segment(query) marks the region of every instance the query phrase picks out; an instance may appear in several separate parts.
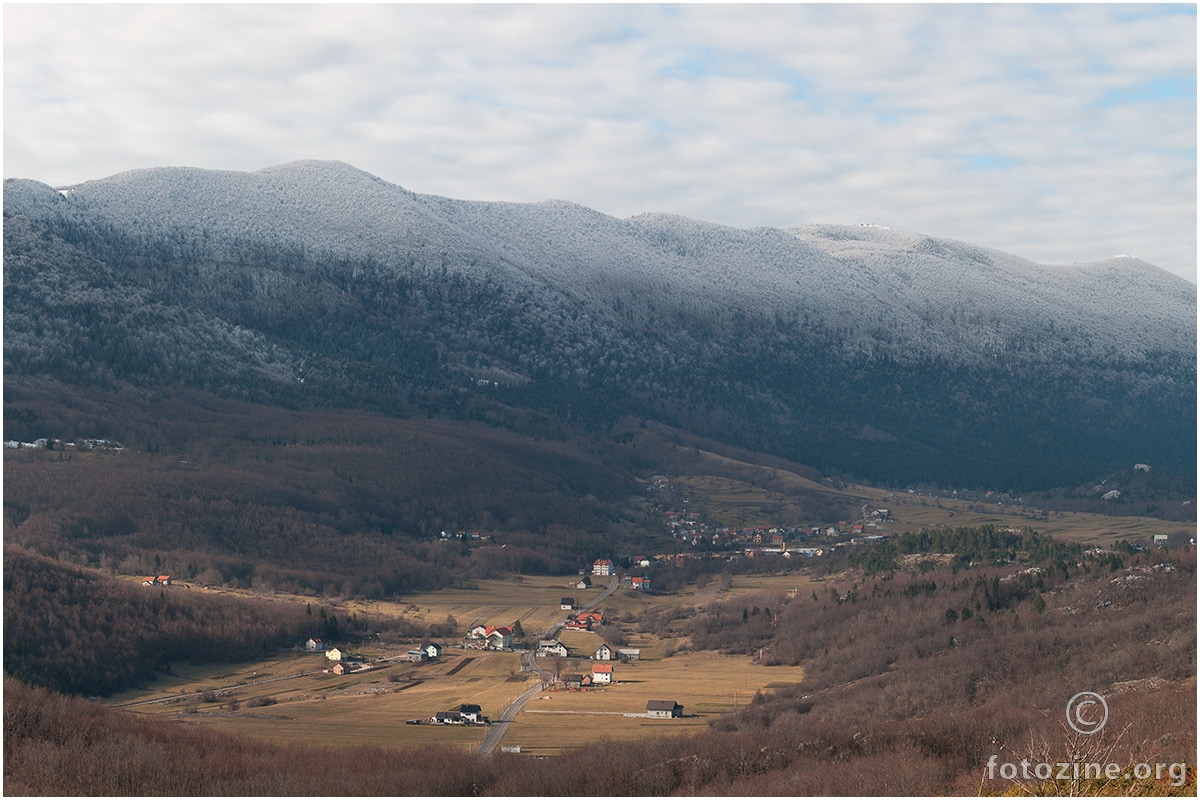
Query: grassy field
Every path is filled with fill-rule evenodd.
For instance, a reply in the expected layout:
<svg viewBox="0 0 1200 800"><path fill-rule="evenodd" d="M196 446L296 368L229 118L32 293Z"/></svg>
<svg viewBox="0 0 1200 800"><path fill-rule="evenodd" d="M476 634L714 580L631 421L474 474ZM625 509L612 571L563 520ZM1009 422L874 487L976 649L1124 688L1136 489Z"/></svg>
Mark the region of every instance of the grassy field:
<svg viewBox="0 0 1200 800"><path fill-rule="evenodd" d="M483 728L404 724L409 719L424 719L464 703L479 703L485 715L495 718L535 680L521 671L518 654L467 650L451 647L439 661L420 665L392 661L367 671L335 676L323 654L294 652L242 665L175 666L148 690L129 690L104 701L135 713L214 727L272 741L399 747L433 742L471 750L483 739ZM641 648L643 661L616 664L617 685L584 693L552 692L530 703L503 741L537 753L564 752L600 737L624 739L697 730L770 684L799 682L804 674L800 668L760 667L747 656L691 653L663 657L681 642L636 630L642 615L765 590L788 590L808 585L805 577L794 576L736 576L727 588L714 581L667 596L621 590L603 604L629 638L628 646ZM601 590L565 590L566 578L527 577L522 580L482 581L477 589L433 592L396 603L343 604L344 610L431 615L435 621L453 614L463 628L477 620L502 621L521 619L531 632L563 616L558 600L566 594L583 603ZM595 632L560 632L572 655L562 666L564 672L591 673L591 656L604 639ZM687 718L667 721L621 716L643 713L649 699L673 699L684 705ZM367 659L402 655L406 644L383 648L365 644L352 650Z"/></svg>
<svg viewBox="0 0 1200 800"><path fill-rule="evenodd" d="M182 723L207 725L272 741L317 743L349 746L372 744L388 747L436 743L473 750L483 740L484 728L406 724L406 719L427 719L439 711L454 710L462 703L477 703L485 716L498 717L507 705L529 687L535 679L520 672L518 654L448 649L440 661L419 665L404 662L340 676L321 671L331 666L321 654L311 654L220 668L176 669L179 674L158 683L150 692L125 692L106 701L118 705L149 699L166 698L175 702L140 703L126 708L132 712L177 720ZM472 659L452 675L447 674L466 659ZM215 701L205 702L205 692L215 693ZM256 698L268 698L275 702L260 705Z"/></svg>
<svg viewBox="0 0 1200 800"><path fill-rule="evenodd" d="M1058 512L1046 514L1019 506L1006 506L909 494L851 484L840 493L873 508L885 507L891 510L894 521L886 529L898 532L940 525L977 527L986 524L1008 527L1031 527L1040 533L1075 542L1105 546L1122 539L1135 543L1149 544L1155 534L1195 533L1196 523L1165 521L1147 517L1121 517L1079 512ZM761 524L799 525L817 522L808 516L801 491L819 490L830 494L835 490L783 471L771 473L796 493L769 490L727 477L708 475L677 476L670 478L678 493L689 498L689 509L704 512L714 523L742 527Z"/></svg>
<svg viewBox="0 0 1200 800"><path fill-rule="evenodd" d="M531 639L568 613L559 607L562 597L572 597L579 606L598 596L607 586L608 578L597 578L594 587L580 590L573 587L582 575L563 576L512 576L502 579L481 580L468 588L449 588L404 597L397 600L350 600L322 599L320 604L346 616L361 612L407 618L423 625L445 623L448 617L454 617L459 637L476 625L510 625L519 620ZM249 597L259 594L248 589L212 588L193 586L193 590ZM304 604L314 602L312 597L273 592L272 597ZM122 578L140 584L144 577L131 575Z"/></svg>
<svg viewBox="0 0 1200 800"><path fill-rule="evenodd" d="M235 666L179 667L148 691L128 691L104 701L138 714L209 726L270 741L396 747L433 743L464 749L477 748L485 732L483 728L405 724L407 719L428 719L438 711L455 709L461 703L479 703L485 715L495 718L535 680L520 671L518 654L450 649L440 661L422 665L399 663L340 676L323 671L330 665L321 654L294 655ZM615 684L583 692L547 691L531 702L505 734L504 745L520 745L525 753L544 754L567 752L601 738L624 739L699 731L715 717L748 703L756 692L803 680L800 667L762 667L746 656L691 652L662 659L653 636L640 641L646 661L614 664ZM623 715L644 713L648 699L671 699L685 706L684 719L656 720ZM592 633L570 633L571 642L581 652L591 652L601 639ZM563 664L564 671L590 674L592 660L572 657ZM466 659L463 668L448 674Z"/></svg>
<svg viewBox="0 0 1200 800"><path fill-rule="evenodd" d="M1055 512L1042 517L1019 507L1006 507L948 499L896 494L854 486L855 493L860 492L874 503L890 510L895 522L889 524L886 529L900 532L938 525L977 527L986 524L1008 527L1029 527L1043 534L1068 541L1105 546L1124 539L1134 543L1151 544L1154 533L1169 535L1186 530L1189 536L1195 536L1196 523L1161 520L1147 517L1119 517L1080 512Z"/></svg>
<svg viewBox="0 0 1200 800"><path fill-rule="evenodd" d="M614 664L614 685L587 690L543 692L530 701L505 734L504 746L521 746L522 754L549 755L565 753L603 739L623 740L701 731L716 717L748 704L756 691L802 682L804 673L801 667L762 667L748 657L702 652L677 655L667 659ZM648 700L673 700L684 706L683 719L655 720L624 714L644 714Z"/></svg>
<svg viewBox="0 0 1200 800"><path fill-rule="evenodd" d="M395 604L370 603L368 608L386 613L395 613L425 624L443 622L452 615L463 633L477 625L510 625L518 619L529 636L536 636L567 613L559 608L561 597L572 597L579 606L598 596L607 586L608 578L595 578L595 585L588 589L575 589L574 584L582 576L515 576L510 578L479 581L475 589L446 589L410 596Z"/></svg>
<svg viewBox="0 0 1200 800"><path fill-rule="evenodd" d="M723 526L744 527L768 524L799 525L807 519L808 511L803 504L787 494L764 489L733 479L716 476L700 475L672 479L678 493L689 498L689 509L701 512L714 522Z"/></svg>

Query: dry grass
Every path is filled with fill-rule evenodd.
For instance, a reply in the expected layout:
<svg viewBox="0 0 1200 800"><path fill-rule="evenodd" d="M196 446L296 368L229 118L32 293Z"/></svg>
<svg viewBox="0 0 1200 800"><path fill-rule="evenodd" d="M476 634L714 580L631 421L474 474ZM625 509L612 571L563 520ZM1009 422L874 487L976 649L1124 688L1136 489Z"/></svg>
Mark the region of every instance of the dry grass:
<svg viewBox="0 0 1200 800"><path fill-rule="evenodd" d="M368 671L337 676L320 671L330 666L321 654L294 653L248 664L193 667L178 665L148 691L127 691L107 701L117 705L149 699L174 699L171 703L144 703L128 707L134 713L213 727L271 741L399 747L433 742L470 750L483 739L483 729L404 724L407 719L424 719L465 702L479 703L485 715L495 717L531 683L520 670L518 654L449 649L440 661L422 666L401 662ZM601 736L620 740L702 730L713 717L743 704L766 685L800 681L803 673L799 668L760 667L747 657L697 653L662 658L677 642L632 630L625 624L630 647L641 647L643 662L615 664L618 685L583 693L551 693L549 701L535 700L526 708L532 711L570 711L566 714L522 714L503 743L523 744L537 752L564 752ZM522 619L530 634L566 613L557 607L560 596L571 595L581 602L600 591L565 590L565 577L483 582L478 590L433 592L395 605L370 603L370 611L398 613L412 606L439 619L450 613L461 621ZM621 591L603 605L611 612L639 617L644 613L699 604L745 592L794 588L805 581L799 576L734 576L731 590L722 590L716 581L666 597ZM590 656L603 640L596 632L561 632L561 638L576 657L565 662L564 671L590 673ZM623 717L622 713L643 713L649 699L676 699L690 716L682 720L662 721ZM367 658L402 653L404 645L386 651L364 646L355 650ZM250 706L250 700L265 696L276 701L268 706ZM446 674L468 656L475 659L454 675ZM204 692L218 692L216 702L203 702Z"/></svg>
<svg viewBox="0 0 1200 800"><path fill-rule="evenodd" d="M408 596L395 600L322 600L318 603L344 616L357 613L378 614L409 619L421 625L442 624L453 615L460 636L476 625L510 625L519 619L529 638L535 636L568 613L560 609L560 598L573 597L579 606L598 596L607 586L607 578L597 578L594 587L581 590L573 587L581 576L513 576L502 579L481 580L469 588L449 588ZM265 596L262 592L245 589L214 588L210 590L190 584L192 590L248 597ZM318 602L311 597L272 591L267 596L302 604ZM144 576L119 576L119 578L140 584Z"/></svg>
<svg viewBox="0 0 1200 800"><path fill-rule="evenodd" d="M461 634L477 625L510 625L518 619L529 637L535 637L568 612L559 609L561 597L573 597L579 606L602 594L607 585L606 578L597 578L594 586L588 589L576 589L573 585L581 576L562 576L516 576L504 579L482 580L473 588L445 589L409 596L397 602L367 602L357 606L367 611L402 616L425 625L443 623L448 616L454 616Z"/></svg>
<svg viewBox="0 0 1200 800"><path fill-rule="evenodd" d="M801 502L783 493L763 489L738 480L716 476L701 475L673 479L677 493L689 498L689 510L702 512L717 525L744 527L766 524L798 525L807 519L808 511ZM805 480L797 477L797 481Z"/></svg>
<svg viewBox="0 0 1200 800"><path fill-rule="evenodd" d="M127 692L106 702L118 705L140 700L170 698L177 702L128 705L129 712L189 724L198 724L278 743L298 742L342 746L373 744L385 747L402 747L433 743L469 750L479 745L485 731L480 728L404 724L407 719L425 719L463 703L479 703L485 715L495 718L534 680L520 673L517 654L451 650L438 662L423 665L399 664L341 676L316 671L327 666L322 655L311 654L241 665L179 669L149 692ZM565 752L601 738L627 739L702 731L714 717L744 705L766 686L800 682L804 671L797 667L762 667L747 657L694 652L661 659L662 645L650 635L640 635L629 646L641 646L647 661L614 664L615 685L583 692L547 692L529 704L504 737L504 745L521 745L524 751L539 754ZM684 705L687 718L665 721L623 716L644 713L647 700L671 698ZM601 641L594 633L571 633L578 650L589 653ZM563 670L590 673L592 660L568 659ZM475 659L451 677L446 674L468 656ZM265 696L276 701L268 705L251 705L250 700ZM216 702L203 702L204 692L218 692Z"/></svg>
<svg viewBox="0 0 1200 800"><path fill-rule="evenodd" d="M774 482L787 487L787 491L772 491L731 478L708 475L675 476L670 478L680 497L689 497L689 509L704 512L716 524L743 527L761 524L801 525L815 523L801 493L815 491L847 497L857 506L866 503L872 506L889 508L897 521L887 526L887 530L900 532L939 525L977 527L988 524L1004 527L1031 527L1043 534L1083 544L1110 545L1122 539L1135 543L1149 544L1154 534L1172 534L1183 530L1195 533L1196 523L1168 521L1145 517L1120 517L1080 512L1042 513L1038 510L1016 506L1003 506L901 493L858 485L849 485L839 491L779 469L770 473ZM710 453L702 453L706 459L737 464L730 460Z"/></svg>
<svg viewBox="0 0 1200 800"><path fill-rule="evenodd" d="M200 670L166 681L136 699L169 697L182 698L180 702L145 704L128 707L135 713L247 734L267 741L343 745L374 744L391 748L436 742L469 749L477 746L486 732L481 728L404 724L409 719L427 719L439 711L456 709L462 703L479 703L485 716L498 717L507 705L529 687L533 679L520 673L518 654L450 649L440 661L419 665L402 662L376 669L339 676L323 672L299 676L329 666L319 654L227 667ZM446 674L468 656L474 659L451 677ZM219 692L216 703L201 702L205 691ZM252 698L270 697L275 703L259 706L250 704ZM109 703L129 703L135 693L127 692ZM230 699L238 700L238 710L229 709ZM230 694L220 693L228 686Z"/></svg>
<svg viewBox="0 0 1200 800"><path fill-rule="evenodd" d="M529 702L504 737L505 746L520 745L523 753L541 755L565 753L605 738L619 740L700 732L717 716L747 705L755 693L772 684L799 683L803 678L802 667L762 667L746 656L732 656L703 652L675 656L661 660L614 664L614 685L585 691L544 692ZM648 700L674 700L684 706L684 719L655 720L623 714L644 714Z"/></svg>
<svg viewBox="0 0 1200 800"><path fill-rule="evenodd" d="M1030 527L1044 535L1081 544L1106 546L1122 539L1135 543L1149 544L1154 534L1172 534L1182 530L1196 531L1196 523L1162 520L1146 517L1122 517L1080 512L1056 512L1043 517L1026 509L939 498L905 495L890 496L884 491L855 486L851 490L856 494L861 493L879 506L889 508L895 521L887 526L888 530L899 532L940 525L974 527L991 524L1003 527Z"/></svg>

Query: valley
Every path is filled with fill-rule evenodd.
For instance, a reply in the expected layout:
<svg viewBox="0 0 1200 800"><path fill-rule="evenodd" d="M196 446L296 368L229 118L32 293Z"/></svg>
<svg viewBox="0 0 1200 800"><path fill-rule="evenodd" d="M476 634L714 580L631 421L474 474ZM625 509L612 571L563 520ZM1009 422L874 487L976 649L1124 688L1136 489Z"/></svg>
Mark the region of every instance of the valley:
<svg viewBox="0 0 1200 800"><path fill-rule="evenodd" d="M520 652L465 649L458 636L445 639L447 649L435 660L417 664L406 662L406 651L420 642L388 646L365 640L349 648L363 662L338 676L323 652L304 652L301 644L286 655L228 666L198 668L178 663L147 690L125 690L105 699L103 703L149 717L248 735L272 742L402 747L429 744L474 749L482 740L486 728L428 724L436 713L467 703L479 705L484 715L496 720L510 701L540 681L520 668ZM606 739L618 741L705 731L715 718L746 706L756 693L802 682L801 668L760 665L753 656L707 652L674 654L681 636L637 632L638 623L648 616L704 600L696 590L661 598L623 590L602 606L615 621L614 630L628 630L625 646L639 650L639 660L602 662L592 656L605 639L597 632L565 632L558 635L570 653L565 659L538 658L540 668L588 674L595 663L612 664L613 685L572 690L547 685L504 732L503 747L519 747L522 754L560 755ZM427 613L441 617L443 610L465 620L519 620L529 632L563 614L558 605L564 591L585 598L564 576L517 576L501 581L489 581L471 592L448 590L416 596L408 604L362 604L375 613ZM782 576L775 579L746 578L711 598L759 597L763 590L786 583ZM644 720L648 700L671 698L684 706L684 718L664 721ZM808 578L791 577L792 586L808 586ZM517 645L534 647L537 636ZM352 604L337 609L354 614Z"/></svg>
<svg viewBox="0 0 1200 800"><path fill-rule="evenodd" d="M59 190L28 179L4 183L4 793L18 795L877 795L1003 794L1023 787L985 771L1033 752L1068 760L1085 752L1064 727L1063 704L1083 691L1104 697L1114 722L1086 752L1121 764L1173 764L1156 778L1039 784L1040 794L1196 794L1195 286L1132 257L1055 267L960 242L878 227L830 225L737 229L653 213L621 221L570 203L482 203L419 195L341 163L304 161L246 173L167 168L135 171Z"/></svg>

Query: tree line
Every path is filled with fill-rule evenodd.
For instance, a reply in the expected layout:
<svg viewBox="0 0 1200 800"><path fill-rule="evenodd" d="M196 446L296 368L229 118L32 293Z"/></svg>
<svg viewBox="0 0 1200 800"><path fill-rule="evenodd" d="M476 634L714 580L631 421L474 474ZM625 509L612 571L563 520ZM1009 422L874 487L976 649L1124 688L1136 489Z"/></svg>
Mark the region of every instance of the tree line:
<svg viewBox="0 0 1200 800"><path fill-rule="evenodd" d="M963 606L1021 578L1019 565L964 571L911 569L869 578L859 571L828 581L822 592L785 599L766 594L699 610L700 614L763 631L767 658L805 664L804 683L758 694L741 712L721 716L703 733L630 742L599 742L569 757L537 759L505 755L485 757L441 749L335 748L272 744L128 715L5 678L5 792L42 794L413 795L588 796L699 794L750 796L965 794L1012 791L1011 782L982 782L990 755L1017 762L1035 747L1050 761L1066 760L1069 743L1060 715L1067 698L1084 686L1107 697L1112 723L1096 737L1118 764L1187 762L1183 782L1151 779L1042 786L1045 793L1195 795L1195 553L1177 552L1127 555L1121 562L1082 564L1043 582L1043 592L964 619L948 620L944 609Z"/></svg>

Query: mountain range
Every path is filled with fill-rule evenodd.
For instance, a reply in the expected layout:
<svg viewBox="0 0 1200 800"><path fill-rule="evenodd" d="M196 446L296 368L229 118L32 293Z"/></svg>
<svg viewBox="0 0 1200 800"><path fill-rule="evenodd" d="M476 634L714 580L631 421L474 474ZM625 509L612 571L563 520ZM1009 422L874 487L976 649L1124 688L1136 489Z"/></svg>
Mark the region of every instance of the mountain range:
<svg viewBox="0 0 1200 800"><path fill-rule="evenodd" d="M197 389L238 400L297 408L361 408L395 415L465 417L535 433L549 422L613 437L622 419L643 419L813 466L826 474L889 483L1026 490L1078 484L1137 463L1194 476L1196 460L1196 286L1133 257L1053 267L966 243L871 225L806 225L739 229L658 213L618 219L572 203L470 202L414 193L339 162L302 161L248 173L170 167L138 170L59 189L32 180L6 179L4 195L4 351L6 380L43 376L73 384Z"/></svg>

